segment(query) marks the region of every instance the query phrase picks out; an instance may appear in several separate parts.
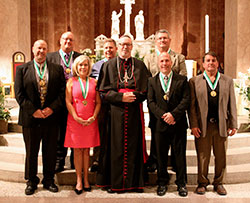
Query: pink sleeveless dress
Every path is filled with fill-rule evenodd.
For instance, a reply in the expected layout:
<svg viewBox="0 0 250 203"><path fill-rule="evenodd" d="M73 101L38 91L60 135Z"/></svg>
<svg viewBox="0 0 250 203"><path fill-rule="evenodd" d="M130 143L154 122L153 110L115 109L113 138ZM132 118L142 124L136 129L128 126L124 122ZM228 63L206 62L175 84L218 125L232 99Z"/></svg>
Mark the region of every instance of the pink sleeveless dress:
<svg viewBox="0 0 250 203"><path fill-rule="evenodd" d="M88 148L92 147L99 146L100 144L99 132L97 118L91 125L87 126L84 126L75 121L70 113L68 115L66 135L65 138L64 146L66 147L77 148ZM86 120L90 117L93 116L95 107L96 99L96 83L94 79L93 78L89 78L89 89L88 94L86 98L87 102L87 105L84 105L83 102L84 99L82 93L80 84L78 80L78 78L73 77L72 94L72 98L73 106L78 116L85 120ZM83 82L84 87L86 86L86 82Z"/></svg>

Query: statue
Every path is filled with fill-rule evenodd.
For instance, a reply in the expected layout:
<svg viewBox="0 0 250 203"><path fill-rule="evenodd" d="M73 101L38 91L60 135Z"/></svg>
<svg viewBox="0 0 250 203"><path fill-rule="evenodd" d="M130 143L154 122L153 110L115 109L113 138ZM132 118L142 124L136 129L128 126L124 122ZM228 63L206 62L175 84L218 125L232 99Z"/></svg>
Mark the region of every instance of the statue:
<svg viewBox="0 0 250 203"><path fill-rule="evenodd" d="M130 32L130 17L132 10L132 6L130 5L135 4L135 0L120 0L120 4L124 4L125 12L125 33L123 34L126 34L132 37L133 39L133 37Z"/></svg>
<svg viewBox="0 0 250 203"><path fill-rule="evenodd" d="M112 39L117 40L119 39L120 29L119 27L120 21L119 19L122 14L122 10L120 8L120 11L118 15L116 11L112 11L112 15L111 19L112 21L111 36Z"/></svg>
<svg viewBox="0 0 250 203"><path fill-rule="evenodd" d="M144 11L140 10L138 16L137 14L134 20L136 29L136 40L144 40L144 19L143 12Z"/></svg>

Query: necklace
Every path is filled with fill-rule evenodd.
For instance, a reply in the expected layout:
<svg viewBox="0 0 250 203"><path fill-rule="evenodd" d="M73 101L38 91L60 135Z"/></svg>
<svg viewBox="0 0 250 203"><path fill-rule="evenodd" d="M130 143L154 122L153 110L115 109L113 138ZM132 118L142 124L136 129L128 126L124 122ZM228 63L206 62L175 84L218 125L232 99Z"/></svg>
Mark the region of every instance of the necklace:
<svg viewBox="0 0 250 203"><path fill-rule="evenodd" d="M120 82L122 83L126 82L127 84L128 80L132 79L134 70L134 61L133 57L131 57L132 61L132 71L130 76L128 76L127 69L125 69L125 73L122 81L120 71L119 61L119 59L117 56L117 69Z"/></svg>

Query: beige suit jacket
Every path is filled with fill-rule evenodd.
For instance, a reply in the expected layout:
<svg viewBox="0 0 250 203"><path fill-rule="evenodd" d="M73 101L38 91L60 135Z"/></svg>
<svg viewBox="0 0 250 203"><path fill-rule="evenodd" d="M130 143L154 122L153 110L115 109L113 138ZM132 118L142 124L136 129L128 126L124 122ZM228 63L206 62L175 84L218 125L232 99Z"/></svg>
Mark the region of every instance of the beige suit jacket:
<svg viewBox="0 0 250 203"><path fill-rule="evenodd" d="M237 114L233 80L229 77L221 73L219 81L219 105L218 103L219 131L221 137L227 137L227 132L228 128L237 128ZM207 125L208 103L207 87L205 78L202 73L200 76L194 77L189 81L191 93L191 102L190 106L189 115L190 128L194 128L196 127L200 128L202 136L205 137L206 135Z"/></svg>
<svg viewBox="0 0 250 203"><path fill-rule="evenodd" d="M181 54L175 53L175 52L171 50L169 54L170 54L171 59L172 63L172 70L176 72L178 74L182 75L187 76L187 72L185 62L185 56ZM151 72L152 76L154 76L159 72L158 63L158 57L156 51L152 53L145 56L144 61L145 64L150 72Z"/></svg>

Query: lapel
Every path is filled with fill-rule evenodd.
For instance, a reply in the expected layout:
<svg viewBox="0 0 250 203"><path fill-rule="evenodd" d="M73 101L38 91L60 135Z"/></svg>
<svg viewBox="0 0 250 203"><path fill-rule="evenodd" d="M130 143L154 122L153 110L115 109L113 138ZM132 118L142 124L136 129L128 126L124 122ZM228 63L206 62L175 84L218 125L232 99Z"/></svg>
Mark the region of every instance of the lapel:
<svg viewBox="0 0 250 203"><path fill-rule="evenodd" d="M160 80L159 73L155 76L156 78L156 87L160 87L160 94L162 97L165 93L162 87Z"/></svg>
<svg viewBox="0 0 250 203"><path fill-rule="evenodd" d="M30 77L34 86L36 90L37 92L38 90L38 85L37 81L36 72L34 64L34 62L32 59L32 63L30 63L29 67Z"/></svg>
<svg viewBox="0 0 250 203"><path fill-rule="evenodd" d="M175 90L176 90L177 83L178 81L176 77L176 73L175 75L174 71L171 72L173 72L171 84L170 89L169 98L170 100L172 95L174 91Z"/></svg>
<svg viewBox="0 0 250 203"><path fill-rule="evenodd" d="M54 63L58 64L61 64L61 57L59 52L60 51L56 52L56 62Z"/></svg>
<svg viewBox="0 0 250 203"><path fill-rule="evenodd" d="M222 74L220 74L219 85L219 104L220 104L222 100L224 95L223 94L224 91L226 87L226 83L224 79Z"/></svg>
<svg viewBox="0 0 250 203"><path fill-rule="evenodd" d="M48 96L49 90L52 88L50 88L52 84L51 84L53 81L53 72L54 74L53 70L53 66L52 68L50 64L47 60L47 64L48 76L48 82L47 89L47 93L46 98Z"/></svg>
<svg viewBox="0 0 250 203"><path fill-rule="evenodd" d="M176 60L176 55L171 49L169 54L172 62L172 67L170 68L173 68L174 64L175 64L177 59Z"/></svg>
<svg viewBox="0 0 250 203"><path fill-rule="evenodd" d="M203 75L203 74L199 76L195 79L197 80L196 83L195 87L198 99L198 101L201 101L201 103L207 106L208 105L208 101L207 88L206 81Z"/></svg>

